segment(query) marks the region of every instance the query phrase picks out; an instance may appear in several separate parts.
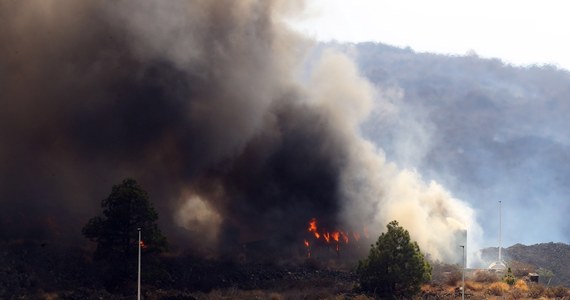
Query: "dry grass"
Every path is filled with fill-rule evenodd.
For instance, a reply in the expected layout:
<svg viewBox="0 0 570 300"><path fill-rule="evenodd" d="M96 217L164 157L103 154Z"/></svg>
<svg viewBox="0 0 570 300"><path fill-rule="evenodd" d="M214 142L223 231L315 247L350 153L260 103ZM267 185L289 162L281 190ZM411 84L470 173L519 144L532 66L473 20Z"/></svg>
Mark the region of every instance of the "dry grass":
<svg viewBox="0 0 570 300"><path fill-rule="evenodd" d="M524 299L525 299L526 293L521 290L517 288L512 288L510 292L508 298L513 300Z"/></svg>
<svg viewBox="0 0 570 300"><path fill-rule="evenodd" d="M461 282L462 278L462 273L458 270L452 270L451 272L447 272L446 274L444 282L445 284L450 286L454 286Z"/></svg>
<svg viewBox="0 0 570 300"><path fill-rule="evenodd" d="M466 291L467 290L475 291L476 292L481 291L486 287L481 283L473 281L466 281L465 284Z"/></svg>
<svg viewBox="0 0 570 300"><path fill-rule="evenodd" d="M542 297L546 289L545 288L543 285L533 283L529 285L529 290L528 294L527 294L529 298L536 299Z"/></svg>
<svg viewBox="0 0 570 300"><path fill-rule="evenodd" d="M499 278L495 273L484 270L479 270L474 274L473 279L474 281L479 282L491 283L496 282L500 279Z"/></svg>
<svg viewBox="0 0 570 300"><path fill-rule="evenodd" d="M209 293L198 293L192 295L201 300L257 299L286 300L292 299L309 300L325 299L342 300L352 299L359 300L368 300L373 299L366 295L356 293L351 283L327 279L314 279L312 280L290 280L279 283L273 288L266 290L242 290L235 288L231 288L214 290ZM506 283L499 280L492 282L479 282L472 279L465 281L466 295L472 300L497 299L509 299L513 300L526 299L568 299L568 289L564 287L553 287L547 288L540 284L528 283L521 279L517 280L514 285L510 286ZM448 299L457 298L457 285L426 284L421 286L421 299ZM486 274L477 278L481 280L489 280Z"/></svg>
<svg viewBox="0 0 570 300"><path fill-rule="evenodd" d="M559 299L565 298L568 294L567 288L566 288L562 286L557 286L553 287L548 287L546 290L545 295L550 298L554 298Z"/></svg>
<svg viewBox="0 0 570 300"><path fill-rule="evenodd" d="M513 287L525 293L527 293L529 290L527 283L523 280L520 279L516 281Z"/></svg>
<svg viewBox="0 0 570 300"><path fill-rule="evenodd" d="M488 288L487 291L490 295L498 296L502 296L504 294L509 291L509 286L507 283L501 282L493 282L495 283L491 283Z"/></svg>
<svg viewBox="0 0 570 300"><path fill-rule="evenodd" d="M313 287L297 283L284 288L264 290L242 290L235 288L231 288L214 290L208 293L194 293L191 295L200 300L224 300L235 299L239 300L252 299L286 300L292 299L309 300L325 299L342 300L354 299L355 300L371 300L372 298L366 295L355 293L353 289L345 289L343 292L333 285L327 287L315 285ZM469 280L465 282L467 297L472 300L501 299L509 299L513 300L526 299L568 299L568 289L560 286L547 288L540 284L528 283L523 280L517 280L513 286L510 286L504 282L499 281L491 283L482 283ZM414 299L457 299L458 296L456 287L443 285L430 285L426 284L421 287L422 294Z"/></svg>

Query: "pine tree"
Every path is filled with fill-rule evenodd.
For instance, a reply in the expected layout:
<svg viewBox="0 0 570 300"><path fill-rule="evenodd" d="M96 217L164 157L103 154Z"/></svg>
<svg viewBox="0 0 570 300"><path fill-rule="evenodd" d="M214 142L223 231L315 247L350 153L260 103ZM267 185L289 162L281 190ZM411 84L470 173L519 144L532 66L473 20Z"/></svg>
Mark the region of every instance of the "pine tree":
<svg viewBox="0 0 570 300"><path fill-rule="evenodd" d="M167 249L167 241L157 226L158 214L153 207L146 192L132 179L125 179L121 184L113 186L111 193L101 204L103 211L102 215L91 218L82 230L83 235L92 241L96 242L97 246L94 257L105 264L105 280L106 286L110 291L119 286L127 280L136 276L136 266L138 250L138 228L141 228L142 252L146 256L159 253Z"/></svg>
<svg viewBox="0 0 570 300"><path fill-rule="evenodd" d="M375 245L371 245L371 248L368 257L359 262L357 270L361 288L365 291L384 298L409 298L419 293L422 283L429 281L431 277L431 267L421 252L417 243L411 241L409 232L399 225L397 221L392 221L387 226L387 232L382 233Z"/></svg>

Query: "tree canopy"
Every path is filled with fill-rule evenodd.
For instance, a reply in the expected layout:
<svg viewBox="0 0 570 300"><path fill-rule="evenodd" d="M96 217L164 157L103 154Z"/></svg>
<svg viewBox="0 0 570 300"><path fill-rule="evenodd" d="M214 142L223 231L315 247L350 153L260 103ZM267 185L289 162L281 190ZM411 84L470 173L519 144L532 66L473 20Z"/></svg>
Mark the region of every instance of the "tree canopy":
<svg viewBox="0 0 570 300"><path fill-rule="evenodd" d="M151 203L147 194L135 180L130 178L124 180L119 184L112 187L111 194L100 203L104 213L89 220L82 230L84 236L98 244L95 253L95 259L104 261L108 263L107 280L116 282L120 279L132 277L128 274L137 274L132 270L136 270L136 257L138 253L138 228L141 228L142 251L144 255L159 253L167 249L167 239L161 232L157 225L158 215Z"/></svg>
<svg viewBox="0 0 570 300"><path fill-rule="evenodd" d="M375 245L371 245L371 248L368 257L363 260L359 261L357 272L361 287L365 291L373 293L378 296L388 298L393 297L397 298L402 297L407 298L417 294L420 290L421 284L431 279L431 267L425 258L416 242L411 241L409 232L399 225L397 221L392 221L387 226L387 232L382 233Z"/></svg>

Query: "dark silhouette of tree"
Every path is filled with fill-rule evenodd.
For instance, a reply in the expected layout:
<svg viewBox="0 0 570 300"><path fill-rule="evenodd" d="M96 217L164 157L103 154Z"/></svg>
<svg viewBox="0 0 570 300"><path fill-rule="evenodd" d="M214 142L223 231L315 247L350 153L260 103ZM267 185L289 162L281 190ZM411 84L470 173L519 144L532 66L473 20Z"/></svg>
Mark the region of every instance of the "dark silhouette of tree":
<svg viewBox="0 0 570 300"><path fill-rule="evenodd" d="M371 248L368 257L363 260L359 261L357 272L362 290L383 298L410 298L420 292L421 284L430 280L431 276L431 267L421 252L417 243L410 240L409 232L399 225L397 221L392 221L387 226L387 232L382 233L375 245L371 245Z"/></svg>
<svg viewBox="0 0 570 300"><path fill-rule="evenodd" d="M121 184L113 186L111 194L100 203L104 213L89 220L82 230L84 236L98 244L95 253L95 259L105 263L104 281L107 289L112 290L121 286L128 280L136 277L138 248L138 228L141 228L142 254L147 257L164 251L167 247L167 241L157 226L158 215L149 200L148 194L132 179L125 179Z"/></svg>

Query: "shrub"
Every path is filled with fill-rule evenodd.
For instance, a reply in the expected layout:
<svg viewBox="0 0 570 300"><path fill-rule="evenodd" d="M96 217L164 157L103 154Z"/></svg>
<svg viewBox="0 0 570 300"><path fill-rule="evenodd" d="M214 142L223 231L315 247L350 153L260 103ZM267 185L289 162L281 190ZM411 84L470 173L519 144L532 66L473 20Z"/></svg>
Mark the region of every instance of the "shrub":
<svg viewBox="0 0 570 300"><path fill-rule="evenodd" d="M484 270L480 270L475 273L473 279L477 282L483 282L490 283L498 281L498 277L495 273L488 271Z"/></svg>
<svg viewBox="0 0 570 300"><path fill-rule="evenodd" d="M562 286L557 286L553 287L550 287L546 289L545 295L550 298L562 298L566 297L568 293L566 288Z"/></svg>
<svg viewBox="0 0 570 300"><path fill-rule="evenodd" d="M534 283L529 286L529 288L528 297L533 298L539 298L544 295L545 290L544 286L543 286L539 284L534 284Z"/></svg>
<svg viewBox="0 0 570 300"><path fill-rule="evenodd" d="M451 286L455 286L460 282L462 281L462 272L456 269L450 272L447 272L445 278L445 284Z"/></svg>
<svg viewBox="0 0 570 300"><path fill-rule="evenodd" d="M524 280L518 279L514 285L514 287L522 291L523 292L528 292L529 290L529 288L527 284Z"/></svg>
<svg viewBox="0 0 570 300"><path fill-rule="evenodd" d="M461 268L457 265L452 264L448 264L437 261L431 261L429 262L432 267L432 277L431 284L444 284L452 286L455 286L458 281L461 280Z"/></svg>
<svg viewBox="0 0 570 300"><path fill-rule="evenodd" d="M503 281L511 286L514 285L516 280L514 276L510 267L509 267L507 272L508 273L504 275L503 280Z"/></svg>
<svg viewBox="0 0 570 300"><path fill-rule="evenodd" d="M509 285L504 282L495 282L491 284L488 289L488 293L491 295L497 296L501 296L506 292L509 290Z"/></svg>
<svg viewBox="0 0 570 300"><path fill-rule="evenodd" d="M480 291L484 289L484 285L480 283L473 281L467 281L466 280L465 285L466 290L479 291Z"/></svg>
<svg viewBox="0 0 570 300"><path fill-rule="evenodd" d="M515 288L511 290L509 295L509 299L514 299L512 300L520 299L524 299L525 297L525 293L519 289L517 288Z"/></svg>

